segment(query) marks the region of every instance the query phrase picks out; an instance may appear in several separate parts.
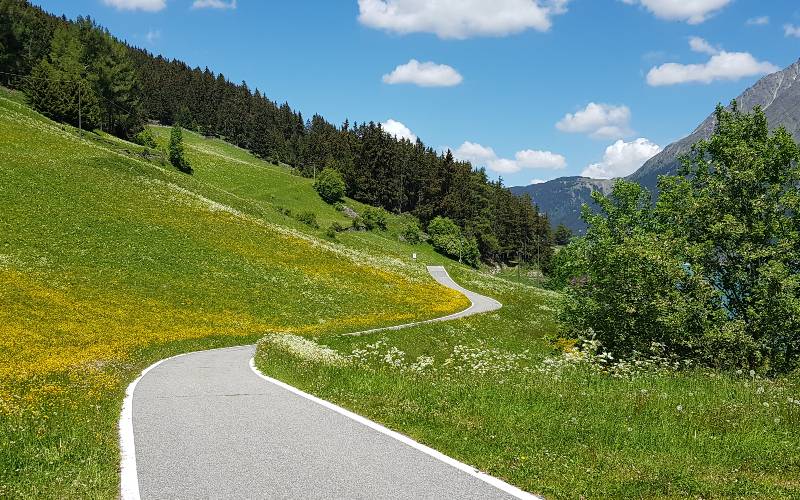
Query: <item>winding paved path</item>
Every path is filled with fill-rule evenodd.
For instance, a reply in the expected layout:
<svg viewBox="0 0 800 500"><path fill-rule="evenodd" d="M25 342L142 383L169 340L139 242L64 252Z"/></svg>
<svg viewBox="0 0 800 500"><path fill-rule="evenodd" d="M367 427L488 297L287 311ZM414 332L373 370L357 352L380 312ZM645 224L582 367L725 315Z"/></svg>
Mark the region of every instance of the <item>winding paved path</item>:
<svg viewBox="0 0 800 500"><path fill-rule="evenodd" d="M123 498L236 498L495 498L526 497L525 493L354 414L257 373L250 365L255 349L254 345L190 353L165 360L145 371L130 387L120 423L123 453L122 494ZM499 308L501 303L459 287L440 266L428 270L438 282L465 293L474 304L469 309L443 319L452 319Z"/></svg>

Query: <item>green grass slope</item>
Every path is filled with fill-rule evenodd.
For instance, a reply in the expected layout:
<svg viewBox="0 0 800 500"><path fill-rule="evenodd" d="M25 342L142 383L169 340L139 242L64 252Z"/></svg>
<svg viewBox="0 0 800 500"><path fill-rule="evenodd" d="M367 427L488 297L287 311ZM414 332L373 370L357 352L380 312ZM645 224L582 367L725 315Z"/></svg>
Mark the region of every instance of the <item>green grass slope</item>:
<svg viewBox="0 0 800 500"><path fill-rule="evenodd" d="M317 198L308 181L291 175L288 170L261 161L225 143L187 134L188 156L196 171L193 177L178 172L138 146L99 133L79 136L73 128L52 122L25 107L18 94L2 91L0 98L0 472L0 497L116 497L119 459L116 424L125 387L145 367L158 359L184 351L253 342L268 332L289 332L303 335L354 330L436 316L465 308L467 300L435 283L424 271L423 261L437 259L426 246L415 249L398 241L395 234L341 234L337 243L324 239L322 230L311 228L286 215L287 211L313 210L322 224L346 218ZM412 263L410 252L419 251L422 259Z"/></svg>
<svg viewBox="0 0 800 500"><path fill-rule="evenodd" d="M556 316L559 294L458 268L451 273L461 285L499 299L505 306L496 312L451 322L428 324L408 329L356 337L331 334L315 336L322 356L307 344L296 350L290 336L268 336L259 343L256 365L267 374L382 423L462 461L546 498L800 498L800 378L766 379L745 373L729 374L700 370L647 369L616 376L602 373L555 351L547 337L557 337Z"/></svg>

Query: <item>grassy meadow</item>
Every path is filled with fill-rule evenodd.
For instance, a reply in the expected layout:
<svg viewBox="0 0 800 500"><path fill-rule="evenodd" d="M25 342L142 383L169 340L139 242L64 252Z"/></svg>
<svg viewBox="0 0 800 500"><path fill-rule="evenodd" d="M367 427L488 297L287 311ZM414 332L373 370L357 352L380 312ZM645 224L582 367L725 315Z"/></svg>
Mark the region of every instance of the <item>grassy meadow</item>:
<svg viewBox="0 0 800 500"><path fill-rule="evenodd" d="M395 233L343 234L333 242L324 237L325 222L347 218L318 199L309 182L220 141L187 134L187 156L195 170L194 177L179 173L143 148L100 133L85 133L81 139L75 129L52 122L26 108L18 94L2 90L0 100L0 352L0 497L116 497L119 460L117 423L126 385L144 368L158 359L186 351L254 342L267 332L281 331L302 335L368 328L441 315L466 308L468 300L432 281L421 263L410 262L412 248L398 241ZM310 228L290 215L301 208L316 213L322 229ZM429 248L420 246L421 255L433 255ZM160 140L167 140L161 129L154 129Z"/></svg>
<svg viewBox="0 0 800 500"><path fill-rule="evenodd" d="M269 336L260 342L256 365L267 374L378 421L436 449L531 492L551 498L794 498L800 497L800 379L767 380L748 373L726 375L713 372L657 369L613 377L581 363L572 363L552 347L557 333L555 318L560 296L556 293L451 266L451 274L461 285L499 299L505 305L500 311L465 319L355 337L320 332L309 336L314 344Z"/></svg>
<svg viewBox="0 0 800 500"><path fill-rule="evenodd" d="M505 269L494 276L466 269L436 254L428 245L410 246L397 238L402 219L391 216L387 232L341 232L332 240L325 231L334 221L348 226L350 219L318 198L310 181L219 140L185 132L186 155L195 172L189 177L166 165L161 154L100 133L78 134L27 109L18 94L0 90L0 433L0 497L116 497L118 490L118 418L125 387L145 367L161 358L193 350L259 342L257 364L263 372L387 425L456 458L547 498L800 497L800 379L765 379L753 375L660 369L614 377L569 359L553 348L560 295L537 287L539 275ZM428 277L423 264L445 264L458 283L504 302L500 311L456 321L353 337L342 333L438 316L466 308L466 298L437 285ZM314 212L319 228L297 220L302 212ZM151 128L162 148L170 129ZM359 212L364 206L350 200L345 203Z"/></svg>

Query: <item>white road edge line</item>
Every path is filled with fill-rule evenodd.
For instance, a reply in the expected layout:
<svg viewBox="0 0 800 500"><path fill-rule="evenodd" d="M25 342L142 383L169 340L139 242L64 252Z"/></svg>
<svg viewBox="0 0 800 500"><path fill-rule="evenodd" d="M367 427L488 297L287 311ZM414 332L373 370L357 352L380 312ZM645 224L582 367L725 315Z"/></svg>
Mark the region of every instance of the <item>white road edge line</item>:
<svg viewBox="0 0 800 500"><path fill-rule="evenodd" d="M520 499L542 499L449 457L406 436L386 428L375 422L263 374L256 368L253 357L250 361L251 370L260 377L293 393L317 403L427 454ZM138 377L127 387L119 422L121 460L120 461L120 496L122 500L140 500L140 493L135 448L133 421L133 395L138 382L150 371L164 362L199 351L193 351L172 356L158 361L144 369ZM387 330L394 330L461 317L476 306L469 296L461 290L457 290L470 300L470 306L465 310L442 317L412 323L357 332L345 335L359 335ZM450 276L446 269L442 266L445 273L453 282L457 284ZM503 304L495 300L501 308Z"/></svg>
<svg viewBox="0 0 800 500"><path fill-rule="evenodd" d="M266 381L322 406L409 446L474 477L518 499L533 500L543 500L542 497L535 496L488 474L482 472L466 464L456 460L436 450L418 442L407 436L391 430L375 422L332 403L312 395L283 382L265 375L259 371L255 364L255 358L251 358L249 363L252 371L258 376Z"/></svg>
<svg viewBox="0 0 800 500"><path fill-rule="evenodd" d="M135 389L140 380L150 371L164 362L193 353L189 352L162 359L145 368L137 378L127 386L119 422L120 446L121 457L120 462L120 499L125 500L140 500L140 494L136 459L133 422L133 397Z"/></svg>

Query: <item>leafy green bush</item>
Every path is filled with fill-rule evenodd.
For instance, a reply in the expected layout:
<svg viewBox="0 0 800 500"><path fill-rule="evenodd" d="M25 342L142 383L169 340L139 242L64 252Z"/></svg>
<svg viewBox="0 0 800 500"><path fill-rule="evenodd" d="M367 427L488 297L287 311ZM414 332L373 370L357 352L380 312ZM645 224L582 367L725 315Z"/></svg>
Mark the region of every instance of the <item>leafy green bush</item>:
<svg viewBox="0 0 800 500"><path fill-rule="evenodd" d="M326 231L326 236L332 239L336 239L337 234L345 230L344 226L338 222L334 220L331 224Z"/></svg>
<svg viewBox="0 0 800 500"><path fill-rule="evenodd" d="M771 372L788 372L800 366L800 196L800 151L788 133L781 128L770 134L764 114L758 107L752 114L742 114L734 103L730 112L718 106L716 130L710 139L696 143L679 176L660 179L661 197L653 208L648 193L636 184L618 180L610 197L592 194L602 211L594 215L584 208L584 217L589 227L585 238L574 240L557 259L556 277L566 283L566 297L562 320L564 330L574 338L591 332L606 351L617 357L634 357L656 343L664 346L665 355L721 368L751 368Z"/></svg>
<svg viewBox="0 0 800 500"><path fill-rule="evenodd" d="M156 141L150 129L145 128L133 137L135 143L155 150L158 146Z"/></svg>
<svg viewBox="0 0 800 500"><path fill-rule="evenodd" d="M332 204L340 200L344 197L346 187L343 178L339 172L330 168L325 168L317 176L313 186L322 199L326 202Z"/></svg>
<svg viewBox="0 0 800 500"><path fill-rule="evenodd" d="M313 228L318 229L319 227L315 213L310 211L303 211L296 216L297 220Z"/></svg>
<svg viewBox="0 0 800 500"><path fill-rule="evenodd" d="M406 217L402 226L400 234L402 240L414 245L421 243L424 239L424 235L416 218L412 217Z"/></svg>
<svg viewBox="0 0 800 500"><path fill-rule="evenodd" d="M428 232L432 244L437 251L474 267L477 267L480 258L480 254L476 240L473 238L467 238L463 236L460 228L450 219L445 217L437 216L428 224Z"/></svg>
<svg viewBox="0 0 800 500"><path fill-rule="evenodd" d="M377 207L367 207L362 212L361 216L366 230L370 231L374 229L387 230L387 213L384 209Z"/></svg>

